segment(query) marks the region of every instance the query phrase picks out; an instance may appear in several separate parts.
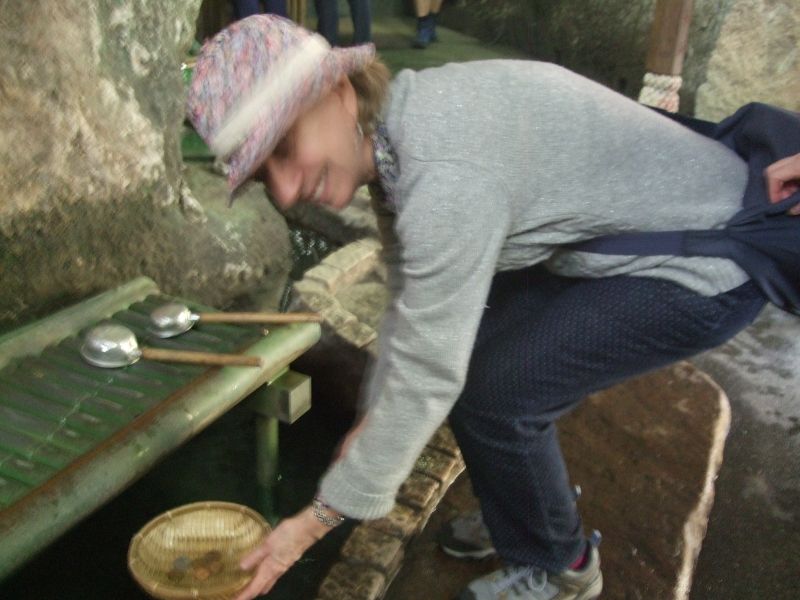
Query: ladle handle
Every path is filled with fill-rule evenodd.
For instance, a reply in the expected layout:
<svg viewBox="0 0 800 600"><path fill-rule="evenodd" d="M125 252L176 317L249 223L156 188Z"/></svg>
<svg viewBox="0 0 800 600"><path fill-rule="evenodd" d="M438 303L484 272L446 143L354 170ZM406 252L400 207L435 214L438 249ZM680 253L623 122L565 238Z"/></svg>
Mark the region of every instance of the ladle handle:
<svg viewBox="0 0 800 600"><path fill-rule="evenodd" d="M323 319L319 314L310 312L279 313L257 312L247 312L243 313L229 312L217 312L213 313L202 313L198 315L200 322L211 323L250 323L273 324L280 324L302 322L319 322Z"/></svg>
<svg viewBox="0 0 800 600"><path fill-rule="evenodd" d="M146 347L141 347L142 358L147 360L219 366L261 366L261 357L255 356L188 351L165 349Z"/></svg>

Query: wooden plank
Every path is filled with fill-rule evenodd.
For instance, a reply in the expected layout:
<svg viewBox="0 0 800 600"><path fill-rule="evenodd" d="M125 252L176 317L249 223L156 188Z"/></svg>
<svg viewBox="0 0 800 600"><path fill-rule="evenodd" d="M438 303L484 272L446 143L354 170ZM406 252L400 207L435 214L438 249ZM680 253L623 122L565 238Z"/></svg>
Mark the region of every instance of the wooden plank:
<svg viewBox="0 0 800 600"><path fill-rule="evenodd" d="M646 62L646 68L648 72L667 75L680 75L687 46L689 29L691 22L693 7L693 0L657 0L654 18L651 30L649 47Z"/></svg>

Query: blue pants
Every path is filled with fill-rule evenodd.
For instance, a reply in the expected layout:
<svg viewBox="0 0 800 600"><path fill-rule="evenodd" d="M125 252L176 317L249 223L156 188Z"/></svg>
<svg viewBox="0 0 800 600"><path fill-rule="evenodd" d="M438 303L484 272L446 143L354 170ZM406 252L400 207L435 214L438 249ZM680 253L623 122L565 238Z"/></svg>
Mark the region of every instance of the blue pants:
<svg viewBox="0 0 800 600"><path fill-rule="evenodd" d="M260 14L262 10L259 0L234 0L234 15L237 20L256 14ZM287 5L286 0L265 0L264 7L265 12L285 17L287 16Z"/></svg>
<svg viewBox="0 0 800 600"><path fill-rule="evenodd" d="M465 387L449 418L460 446L494 544L501 558L508 564L532 565L550 572L560 572L579 557L585 538L557 437L555 421L576 406L587 395L644 372L667 365L722 344L754 320L766 301L753 282L714 297L703 297L679 285L662 280L640 277L614 277L598 279L576 279L554 276L539 267L504 273L495 276L473 351Z"/></svg>
<svg viewBox="0 0 800 600"><path fill-rule="evenodd" d="M338 31L339 17L337 0L315 0L315 8L318 18L318 32L333 46L338 46ZM369 0L348 0L354 29L353 44L361 44L371 41L371 20Z"/></svg>

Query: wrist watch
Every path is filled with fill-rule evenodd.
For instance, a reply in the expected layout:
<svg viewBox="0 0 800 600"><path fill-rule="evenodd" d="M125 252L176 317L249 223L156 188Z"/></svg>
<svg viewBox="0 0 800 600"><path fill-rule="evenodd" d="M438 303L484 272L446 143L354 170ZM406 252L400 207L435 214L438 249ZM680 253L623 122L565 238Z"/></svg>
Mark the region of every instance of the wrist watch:
<svg viewBox="0 0 800 600"><path fill-rule="evenodd" d="M333 528L342 524L346 519L346 517L336 512L329 506L316 496L312 501L312 512L316 519L326 526Z"/></svg>

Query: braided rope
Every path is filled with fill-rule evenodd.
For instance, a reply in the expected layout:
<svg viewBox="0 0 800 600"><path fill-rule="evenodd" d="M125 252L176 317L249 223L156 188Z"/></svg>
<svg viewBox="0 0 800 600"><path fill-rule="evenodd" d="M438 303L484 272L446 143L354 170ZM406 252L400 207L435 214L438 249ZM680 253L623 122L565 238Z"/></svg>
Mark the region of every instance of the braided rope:
<svg viewBox="0 0 800 600"><path fill-rule="evenodd" d="M677 112L679 104L678 90L680 89L682 82L681 76L662 75L654 74L649 72L644 75L644 83L638 99L640 103L664 109L670 112Z"/></svg>

